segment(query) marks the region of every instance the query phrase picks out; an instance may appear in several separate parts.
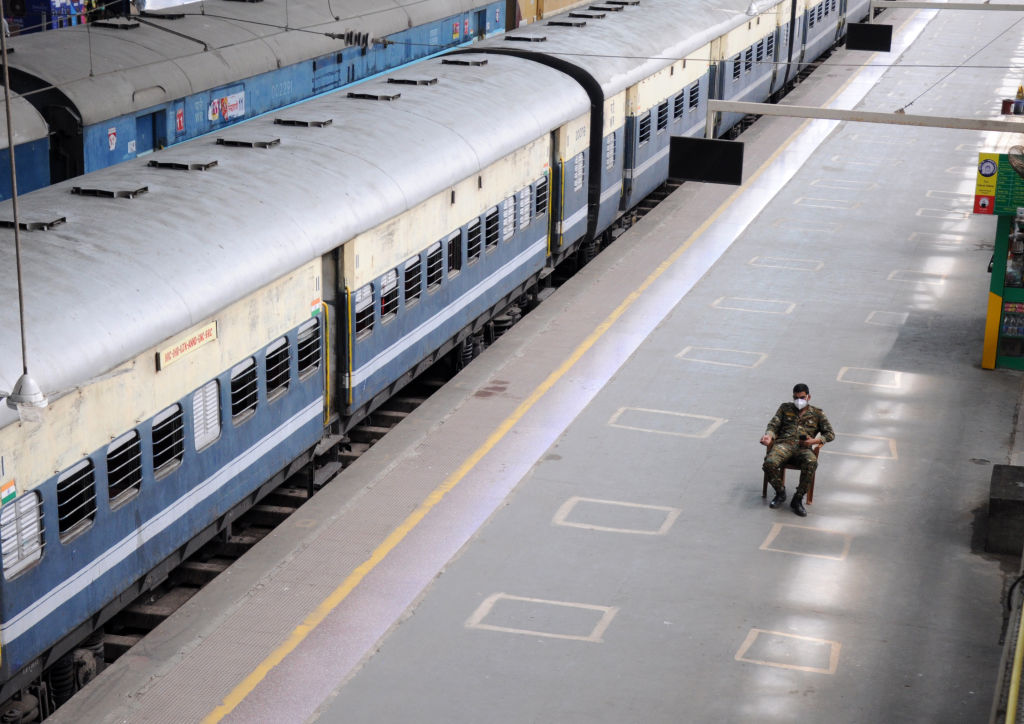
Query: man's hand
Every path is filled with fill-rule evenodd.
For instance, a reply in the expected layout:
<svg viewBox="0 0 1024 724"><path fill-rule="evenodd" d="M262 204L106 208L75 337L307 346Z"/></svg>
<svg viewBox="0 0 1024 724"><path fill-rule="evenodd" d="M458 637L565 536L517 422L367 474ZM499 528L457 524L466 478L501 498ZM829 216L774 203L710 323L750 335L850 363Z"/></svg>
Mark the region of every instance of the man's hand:
<svg viewBox="0 0 1024 724"><path fill-rule="evenodd" d="M771 435L767 433L761 437L760 442L762 445L767 446L771 444L773 439Z"/></svg>
<svg viewBox="0 0 1024 724"><path fill-rule="evenodd" d="M800 446L810 448L819 447L825 443L820 438L812 438L810 439L805 439L800 441Z"/></svg>

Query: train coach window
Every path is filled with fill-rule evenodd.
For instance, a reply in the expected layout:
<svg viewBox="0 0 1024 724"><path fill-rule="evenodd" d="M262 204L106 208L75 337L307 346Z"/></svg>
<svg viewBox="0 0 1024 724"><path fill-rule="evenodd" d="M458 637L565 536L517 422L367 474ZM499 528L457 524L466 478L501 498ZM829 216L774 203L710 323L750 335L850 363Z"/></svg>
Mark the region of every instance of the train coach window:
<svg viewBox="0 0 1024 724"><path fill-rule="evenodd" d="M755 60L759 63L763 62L764 54L764 39L759 40L756 46Z"/></svg>
<svg viewBox="0 0 1024 724"><path fill-rule="evenodd" d="M388 272L382 277L381 282L380 313L382 323L395 317L397 313L399 297L398 296L398 271L395 269Z"/></svg>
<svg viewBox="0 0 1024 724"><path fill-rule="evenodd" d="M651 134L651 115L649 111L639 122L638 143L641 145L649 141Z"/></svg>
<svg viewBox="0 0 1024 724"><path fill-rule="evenodd" d="M182 462L184 451L184 438L183 413L180 405L174 404L161 412L153 419L152 435L154 475L158 479L175 468Z"/></svg>
<svg viewBox="0 0 1024 724"><path fill-rule="evenodd" d="M467 258L469 262L473 262L479 258L481 251L481 227L479 219L475 219L467 226Z"/></svg>
<svg viewBox="0 0 1024 724"><path fill-rule="evenodd" d="M439 241L427 249L426 266L427 290L431 291L437 288L441 283L443 276L442 246Z"/></svg>
<svg viewBox="0 0 1024 724"><path fill-rule="evenodd" d="M220 408L219 385L218 380L212 380L195 392L192 399L193 411L194 441L196 450L202 450L217 440L220 434Z"/></svg>
<svg viewBox="0 0 1024 724"><path fill-rule="evenodd" d="M405 262L405 299L406 307L419 299L421 292L422 283L421 278L421 261L419 256L415 256Z"/></svg>
<svg viewBox="0 0 1024 724"><path fill-rule="evenodd" d="M686 91L682 90L673 98L673 118L677 119L683 116L686 108Z"/></svg>
<svg viewBox="0 0 1024 724"><path fill-rule="evenodd" d="M266 349L266 371L267 379L266 383L268 400L276 399L286 392L290 383L290 350L287 338L283 337L270 344Z"/></svg>
<svg viewBox="0 0 1024 724"><path fill-rule="evenodd" d="M298 335L298 370L300 378L306 378L319 368L321 356L320 333L320 321L318 317L305 322L300 328Z"/></svg>
<svg viewBox="0 0 1024 724"><path fill-rule="evenodd" d="M84 459L61 474L57 480L58 531L61 541L66 542L88 527L96 515L94 466L91 460Z"/></svg>
<svg viewBox="0 0 1024 724"><path fill-rule="evenodd" d="M257 370L254 358L250 357L232 368L230 380L230 397L232 421L237 425L250 417L257 407L258 393L258 387Z"/></svg>
<svg viewBox="0 0 1024 724"><path fill-rule="evenodd" d="M668 103L667 101L659 105L657 117L657 127L659 131L665 130L668 125L668 116L669 112Z"/></svg>
<svg viewBox="0 0 1024 724"><path fill-rule="evenodd" d="M538 180L535 186L535 195L534 204L535 216L540 216L547 213L548 199L548 180L546 177Z"/></svg>
<svg viewBox="0 0 1024 724"><path fill-rule="evenodd" d="M133 430L118 438L109 445L107 451L107 467L108 495L111 508L115 508L126 501L140 490L142 478L141 455L141 441L137 431Z"/></svg>
<svg viewBox="0 0 1024 724"><path fill-rule="evenodd" d="M810 28L813 28L815 23L815 12L813 8L808 13L808 23Z"/></svg>
<svg viewBox="0 0 1024 724"><path fill-rule="evenodd" d="M512 239L515 233L516 219L518 215L517 209L518 201L518 197L512 196L505 199L502 203L502 241L507 242Z"/></svg>
<svg viewBox="0 0 1024 724"><path fill-rule="evenodd" d="M455 231L446 238L445 243L447 248L448 258L447 268L450 276L458 272L462 267L461 231Z"/></svg>
<svg viewBox="0 0 1024 724"><path fill-rule="evenodd" d="M692 84L689 89L688 106L690 111L695 111L699 105L699 95L700 91L699 81Z"/></svg>
<svg viewBox="0 0 1024 724"><path fill-rule="evenodd" d="M496 206L487 212L485 219L485 244L488 251L491 251L497 247L500 233L499 224L499 212Z"/></svg>
<svg viewBox="0 0 1024 724"><path fill-rule="evenodd" d="M753 47L748 47L745 52L745 61L744 66L745 72L749 73L752 69L753 63Z"/></svg>
<svg viewBox="0 0 1024 724"><path fill-rule="evenodd" d="M367 284L357 290L355 294L354 303L355 320L354 329L356 337L361 337L367 335L372 331L374 318L373 299L373 289L372 284Z"/></svg>
<svg viewBox="0 0 1024 724"><path fill-rule="evenodd" d="M768 58L770 59L774 57L774 36L771 35L766 38L765 51Z"/></svg>
<svg viewBox="0 0 1024 724"><path fill-rule="evenodd" d="M732 74L732 78L735 80L739 79L741 75L741 58L738 54L733 61Z"/></svg>
<svg viewBox="0 0 1024 724"><path fill-rule="evenodd" d="M608 136L606 142L605 157L606 155L605 161L606 169L610 170L614 169L616 152L616 137L613 133Z"/></svg>
<svg viewBox="0 0 1024 724"><path fill-rule="evenodd" d="M41 559L43 546L41 518L41 498L37 492L29 491L0 508L0 550L2 554L4 577L9 580Z"/></svg>
<svg viewBox="0 0 1024 724"><path fill-rule="evenodd" d="M521 190L518 195L519 225L520 229L526 228L532 221L532 209L530 188L528 187Z"/></svg>

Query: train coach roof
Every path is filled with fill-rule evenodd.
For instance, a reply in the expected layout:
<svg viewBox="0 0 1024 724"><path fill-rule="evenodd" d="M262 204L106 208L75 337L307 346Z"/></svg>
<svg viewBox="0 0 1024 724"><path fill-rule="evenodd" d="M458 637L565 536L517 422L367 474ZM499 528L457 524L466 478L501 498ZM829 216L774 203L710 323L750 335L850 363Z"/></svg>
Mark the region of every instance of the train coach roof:
<svg viewBox="0 0 1024 724"><path fill-rule="evenodd" d="M88 125L342 50L347 44L322 34L352 31L380 38L437 19L471 10L477 4L472 0L345 0L329 3L322 0L289 0L286 4L263 2L238 3L227 0L207 0L131 18L137 25L129 29L104 27L93 24L13 37L10 67L59 88L77 107Z"/></svg>
<svg viewBox="0 0 1024 724"><path fill-rule="evenodd" d="M48 395L78 386L157 345L341 243L392 218L574 118L588 113L589 99L577 83L556 70L514 57L461 55L460 59L487 60L483 66L445 64L438 58L393 73L390 77L438 81L428 85L394 85L382 78L356 87L361 94L401 93L395 101L358 99L340 91L224 130L220 138L281 141L270 149L220 146L211 135L20 197L19 210L22 224L66 217L67 222L46 231L22 232L30 372ZM0 239L0 295L16 300L12 230L2 229ZM10 390L22 370L14 341L0 360L0 389ZM148 192L133 198L90 198L69 193L71 186L119 191L148 187ZM9 341L18 339L17 304L0 307L0 327ZM148 161L219 164L208 170L181 171L148 167ZM274 124L274 119L333 122L321 128ZM11 219L10 201L0 204L0 218ZM5 405L1 406L0 425L12 419Z"/></svg>
<svg viewBox="0 0 1024 724"><path fill-rule="evenodd" d="M26 100L14 92L11 97L11 109L13 121L13 140L15 147L25 143L40 140L48 136L48 127L39 112ZM8 149L7 124L6 113L0 111L0 149ZM2 103L4 89L0 86L0 103ZM5 162L4 168L0 169L0 174L8 173Z"/></svg>
<svg viewBox="0 0 1024 724"><path fill-rule="evenodd" d="M599 83L607 97L618 93L679 59L694 58L693 52L733 29L752 20L746 13L752 0L642 0L636 5L601 6L594 5L576 10L481 41L478 48L510 52L549 55L577 66L588 73ZM551 22L576 25L552 25Z"/></svg>

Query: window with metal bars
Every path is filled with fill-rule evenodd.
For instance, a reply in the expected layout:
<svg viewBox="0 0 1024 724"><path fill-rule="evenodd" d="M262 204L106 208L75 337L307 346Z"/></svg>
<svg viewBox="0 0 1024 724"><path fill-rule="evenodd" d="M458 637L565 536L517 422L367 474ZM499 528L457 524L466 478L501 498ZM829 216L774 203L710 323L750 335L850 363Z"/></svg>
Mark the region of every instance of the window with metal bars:
<svg viewBox="0 0 1024 724"><path fill-rule="evenodd" d="M749 73L752 69L753 63L753 48L749 47L745 50L745 62L744 64L745 72Z"/></svg>
<svg viewBox="0 0 1024 724"><path fill-rule="evenodd" d="M476 260L480 257L482 245L481 240L481 227L479 219L475 219L467 226L467 257L470 263Z"/></svg>
<svg viewBox="0 0 1024 724"><path fill-rule="evenodd" d="M435 290L440 286L443 275L443 269L442 248L439 242L431 246L427 251L427 264L426 271L428 292Z"/></svg>
<svg viewBox="0 0 1024 724"><path fill-rule="evenodd" d="M398 291L398 269L393 269L384 274L381 279L380 310L380 315L382 324L387 322L396 317L398 309L399 296Z"/></svg>
<svg viewBox="0 0 1024 724"><path fill-rule="evenodd" d="M219 380L212 380L193 394L193 419L195 447L197 451L204 449L218 439L221 427L220 416Z"/></svg>
<svg viewBox="0 0 1024 724"><path fill-rule="evenodd" d="M809 28L813 28L815 23L815 12L813 8L808 12L808 24Z"/></svg>
<svg viewBox="0 0 1024 724"><path fill-rule="evenodd" d="M462 268L462 264L461 231L456 231L449 235L445 242L447 249L447 266L450 277Z"/></svg>
<svg viewBox="0 0 1024 724"><path fill-rule="evenodd" d="M536 181L535 185L534 206L534 212L537 217L541 216L547 213L548 209L548 179L545 177Z"/></svg>
<svg viewBox="0 0 1024 724"><path fill-rule="evenodd" d="M319 369L321 358L320 318L316 317L304 323L299 329L297 343L297 367L300 380L307 378L314 372Z"/></svg>
<svg viewBox="0 0 1024 724"><path fill-rule="evenodd" d="M141 458L142 454L140 436L136 430L132 430L113 441L107 448L107 468L108 496L112 509L118 507L139 492L142 479Z"/></svg>
<svg viewBox="0 0 1024 724"><path fill-rule="evenodd" d="M290 382L290 349L287 338L282 337L270 344L266 349L266 383L268 400L274 400L287 392Z"/></svg>
<svg viewBox="0 0 1024 724"><path fill-rule="evenodd" d="M528 186L519 192L518 197L519 221L519 229L525 228L531 223L532 219L531 191Z"/></svg>
<svg viewBox="0 0 1024 724"><path fill-rule="evenodd" d="M766 43L765 48L766 56L770 59L774 59L774 36L768 36L766 39Z"/></svg>
<svg viewBox="0 0 1024 724"><path fill-rule="evenodd" d="M40 495L34 491L29 491L0 507L0 551L2 557L4 577L9 580L41 559L43 550L42 508Z"/></svg>
<svg viewBox="0 0 1024 724"><path fill-rule="evenodd" d="M673 118L677 119L683 116L686 109L686 91L682 90L673 98Z"/></svg>
<svg viewBox="0 0 1024 724"><path fill-rule="evenodd" d="M500 235L499 214L498 208L494 207L487 212L485 219L484 233L486 250L493 251L497 246Z"/></svg>
<svg viewBox="0 0 1024 724"><path fill-rule="evenodd" d="M699 94L700 90L699 81L692 84L689 89L688 105L691 112L697 109L699 105Z"/></svg>
<svg viewBox="0 0 1024 724"><path fill-rule="evenodd" d="M357 338L363 337L372 332L374 319L373 298L373 288L372 284L367 284L356 291L354 301L355 322L354 327L354 331Z"/></svg>
<svg viewBox="0 0 1024 724"><path fill-rule="evenodd" d="M421 260L418 255L409 259L405 263L405 279L404 283L405 293L405 303L407 307L417 301L420 297L422 285L421 276Z"/></svg>
<svg viewBox="0 0 1024 724"><path fill-rule="evenodd" d="M756 45L755 60L759 63L763 61L764 55L764 39L758 41Z"/></svg>
<svg viewBox="0 0 1024 724"><path fill-rule="evenodd" d="M517 210L518 200L514 195L505 199L502 203L502 230L501 237L503 242L507 242L511 240L515 234L516 226Z"/></svg>
<svg viewBox="0 0 1024 724"><path fill-rule="evenodd" d="M230 397L232 421L237 425L251 417L257 407L258 397L258 389L257 370L254 358L248 358L234 367L231 372L230 383Z"/></svg>
<svg viewBox="0 0 1024 724"><path fill-rule="evenodd" d="M608 136L606 140L606 161L605 159L606 169L611 170L614 168L615 164L616 149L615 134L613 133Z"/></svg>
<svg viewBox="0 0 1024 724"><path fill-rule="evenodd" d="M84 459L67 470L58 477L57 485L58 531L61 541L66 542L88 528L93 520L96 512L94 467L91 459Z"/></svg>
<svg viewBox="0 0 1024 724"><path fill-rule="evenodd" d="M657 125L658 131L666 130L668 125L669 107L668 102L666 101L659 105L657 113Z"/></svg>
<svg viewBox="0 0 1024 724"><path fill-rule="evenodd" d="M647 113L639 122L639 126L638 141L641 146L650 139L651 131L651 114Z"/></svg>
<svg viewBox="0 0 1024 724"><path fill-rule="evenodd" d="M183 412L180 405L174 404L161 412L153 419L152 428L152 441L154 476L159 478L173 470L182 462L184 451L184 437Z"/></svg>
<svg viewBox="0 0 1024 724"><path fill-rule="evenodd" d="M732 75L733 80L738 80L741 76L741 56L737 55L733 60Z"/></svg>

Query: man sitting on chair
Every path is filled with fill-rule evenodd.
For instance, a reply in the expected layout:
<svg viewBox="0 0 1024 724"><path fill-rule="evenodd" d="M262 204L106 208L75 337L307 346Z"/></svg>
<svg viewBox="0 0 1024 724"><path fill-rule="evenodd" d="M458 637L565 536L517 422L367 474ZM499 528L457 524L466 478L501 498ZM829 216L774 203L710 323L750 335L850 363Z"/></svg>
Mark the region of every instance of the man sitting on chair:
<svg viewBox="0 0 1024 724"><path fill-rule="evenodd" d="M782 478L782 466L791 461L798 463L801 471L799 484L791 502L790 506L798 516L805 517L806 513L802 502L817 466L817 457L814 449L835 439L835 434L827 418L821 409L810 405L811 396L807 384L800 383L793 387L793 402L782 403L768 424L765 433L760 440L761 444L769 447L763 465L768 481L776 492L769 506L774 509L784 503L787 497Z"/></svg>

